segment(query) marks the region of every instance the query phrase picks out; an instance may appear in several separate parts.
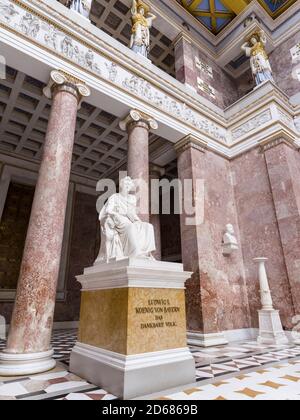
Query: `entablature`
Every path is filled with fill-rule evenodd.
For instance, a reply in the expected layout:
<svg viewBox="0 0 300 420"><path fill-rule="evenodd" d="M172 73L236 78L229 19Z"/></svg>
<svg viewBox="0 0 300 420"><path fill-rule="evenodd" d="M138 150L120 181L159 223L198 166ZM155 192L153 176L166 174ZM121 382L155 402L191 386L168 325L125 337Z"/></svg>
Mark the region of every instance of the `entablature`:
<svg viewBox="0 0 300 420"><path fill-rule="evenodd" d="M231 158L259 144L262 139L283 131L297 143L299 135L293 120L300 113L291 104L288 97L270 81L258 87L224 111L197 94L121 44L80 16L70 11L66 14L66 7L53 0L1 0L0 35L8 65L15 65L18 70L28 70L28 61L31 62L33 76L46 83L51 69L58 68L84 81L92 90L91 103L115 112L119 117L123 117L129 108L136 108L154 117L159 123L160 135L174 143L190 134L207 144L208 148L226 157ZM26 57L27 64L21 57Z"/></svg>

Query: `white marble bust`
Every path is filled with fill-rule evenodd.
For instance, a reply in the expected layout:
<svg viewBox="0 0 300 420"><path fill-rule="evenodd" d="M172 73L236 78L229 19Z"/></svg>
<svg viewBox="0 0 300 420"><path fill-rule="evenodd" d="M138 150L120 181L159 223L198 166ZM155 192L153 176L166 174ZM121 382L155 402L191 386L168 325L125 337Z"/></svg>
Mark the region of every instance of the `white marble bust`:
<svg viewBox="0 0 300 420"><path fill-rule="evenodd" d="M236 239L234 228L232 224L227 224L225 233L223 236L223 241L222 245L223 249L223 255L231 255L233 251L239 249L237 238Z"/></svg>
<svg viewBox="0 0 300 420"><path fill-rule="evenodd" d="M134 258L132 257L154 259L151 254L156 250L155 243L154 229L152 225L141 221L137 214L136 208L137 204L136 196L131 192L135 190L135 185L133 181L130 177L125 177L120 184L120 192L112 195L102 209L99 216L101 228L101 245L99 255L95 263L96 264L108 262L113 259Z"/></svg>

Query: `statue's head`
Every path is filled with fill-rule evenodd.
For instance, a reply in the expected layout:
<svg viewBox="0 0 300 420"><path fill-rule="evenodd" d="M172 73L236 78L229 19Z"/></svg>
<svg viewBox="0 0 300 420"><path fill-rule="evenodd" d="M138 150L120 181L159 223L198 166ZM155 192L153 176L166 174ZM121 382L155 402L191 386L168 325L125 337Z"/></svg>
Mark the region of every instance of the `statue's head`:
<svg viewBox="0 0 300 420"><path fill-rule="evenodd" d="M120 182L120 192L122 192L128 194L133 191L135 190L135 184L131 177L127 176L128 177L124 177Z"/></svg>
<svg viewBox="0 0 300 420"><path fill-rule="evenodd" d="M141 6L138 10L139 14L143 15L144 17L145 13L145 9Z"/></svg>
<svg viewBox="0 0 300 420"><path fill-rule="evenodd" d="M235 231L234 233L234 228L232 224L227 224L226 227L226 232L232 235L234 235Z"/></svg>
<svg viewBox="0 0 300 420"><path fill-rule="evenodd" d="M258 40L256 36L252 36L250 40L251 43L254 47L258 42Z"/></svg>
<svg viewBox="0 0 300 420"><path fill-rule="evenodd" d="M140 0L138 0L137 5L137 9L138 13L139 13L144 16L145 15L146 15L150 12L150 8L147 4Z"/></svg>
<svg viewBox="0 0 300 420"><path fill-rule="evenodd" d="M257 31L256 31L251 34L251 35L246 37L245 40L246 41L252 46L254 46L259 42L261 41L261 32Z"/></svg>

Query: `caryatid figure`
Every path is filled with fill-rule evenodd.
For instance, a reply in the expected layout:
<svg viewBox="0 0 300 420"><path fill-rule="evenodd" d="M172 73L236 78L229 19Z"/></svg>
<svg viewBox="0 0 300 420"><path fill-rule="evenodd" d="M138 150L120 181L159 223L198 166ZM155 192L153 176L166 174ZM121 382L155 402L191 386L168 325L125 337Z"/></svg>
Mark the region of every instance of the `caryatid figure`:
<svg viewBox="0 0 300 420"><path fill-rule="evenodd" d="M253 76L256 82L257 86L264 82L269 80L274 81L273 77L272 70L268 56L265 48L267 41L265 33L263 31L259 31L252 34L247 41L243 44L242 49L250 59L250 64Z"/></svg>
<svg viewBox="0 0 300 420"><path fill-rule="evenodd" d="M147 58L150 50L150 29L156 16L150 13L150 8L147 4L140 0L133 0L132 5L131 11L132 15L132 31L130 43L130 48L135 52Z"/></svg>
<svg viewBox="0 0 300 420"><path fill-rule="evenodd" d="M89 19L89 17L91 9L92 4L92 0L69 0L67 4L67 5L71 11L72 10L80 14L86 18Z"/></svg>

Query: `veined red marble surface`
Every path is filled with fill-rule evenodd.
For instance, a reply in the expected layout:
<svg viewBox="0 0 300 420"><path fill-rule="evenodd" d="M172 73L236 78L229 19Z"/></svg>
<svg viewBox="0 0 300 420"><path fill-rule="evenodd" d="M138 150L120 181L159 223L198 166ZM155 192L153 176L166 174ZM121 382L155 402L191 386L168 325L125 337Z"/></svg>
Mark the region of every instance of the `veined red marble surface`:
<svg viewBox="0 0 300 420"><path fill-rule="evenodd" d="M204 153L193 148L189 148L180 155L178 161L178 170L181 180L193 178L194 182L198 179L203 179L205 183L205 204L204 223L194 226L186 226L184 214L181 219L182 241L182 256L185 269L194 272L192 279L187 282L187 313L189 330L209 333L250 327L250 320L243 262L241 250L229 257L224 257L222 253L222 239L226 223L232 223L239 241L240 239L237 215L235 204L230 166L228 161L208 151Z"/></svg>
<svg viewBox="0 0 300 420"><path fill-rule="evenodd" d="M268 257L266 266L270 287L275 308L280 310L283 327L292 328L291 319L294 313L292 297L278 225L270 181L264 154L257 148L233 160L232 165L236 203L240 229L242 250L245 267L249 303L251 312L252 326L257 328L258 324L257 310L261 308L257 270L257 265L253 262L253 258L260 257ZM270 154L277 153L271 150Z"/></svg>
<svg viewBox="0 0 300 420"><path fill-rule="evenodd" d="M128 135L128 175L135 180L142 180L143 182L139 190L139 199L138 204L140 207L141 211L139 215L144 222L149 222L149 130L146 123L142 122L135 123L131 123Z"/></svg>
<svg viewBox="0 0 300 420"><path fill-rule="evenodd" d="M265 152L267 165L274 203L284 257L290 285L295 314L300 314L300 177L299 152L294 150L285 144L281 143Z"/></svg>
<svg viewBox="0 0 300 420"><path fill-rule="evenodd" d="M58 92L54 97L44 148L42 161L40 169L24 251L19 280L17 293L7 346L7 351L14 353L24 353L39 352L48 350L50 345L58 275L64 229L65 215L68 193L73 144L78 102L74 95L66 92Z"/></svg>

